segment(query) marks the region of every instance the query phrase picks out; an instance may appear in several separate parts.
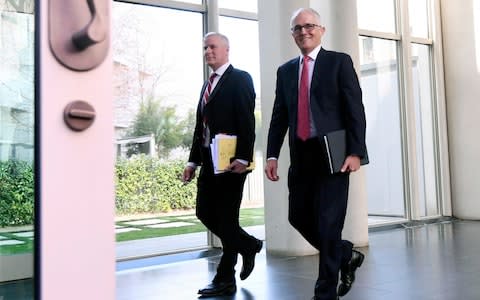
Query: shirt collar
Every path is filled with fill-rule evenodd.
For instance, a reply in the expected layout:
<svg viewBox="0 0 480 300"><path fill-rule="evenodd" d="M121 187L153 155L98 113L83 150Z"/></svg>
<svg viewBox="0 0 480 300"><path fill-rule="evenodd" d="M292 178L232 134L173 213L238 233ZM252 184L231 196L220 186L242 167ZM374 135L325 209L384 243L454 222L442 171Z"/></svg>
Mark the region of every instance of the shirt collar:
<svg viewBox="0 0 480 300"><path fill-rule="evenodd" d="M315 61L316 57L317 57L319 52L321 48L321 45L319 45L315 48L309 53L306 55L308 56L313 60L311 61ZM302 61L304 55L300 55L300 61Z"/></svg>
<svg viewBox="0 0 480 300"><path fill-rule="evenodd" d="M222 76L223 74L227 69L230 65L230 64L228 61L227 63L219 67L214 73L216 73L218 78Z"/></svg>

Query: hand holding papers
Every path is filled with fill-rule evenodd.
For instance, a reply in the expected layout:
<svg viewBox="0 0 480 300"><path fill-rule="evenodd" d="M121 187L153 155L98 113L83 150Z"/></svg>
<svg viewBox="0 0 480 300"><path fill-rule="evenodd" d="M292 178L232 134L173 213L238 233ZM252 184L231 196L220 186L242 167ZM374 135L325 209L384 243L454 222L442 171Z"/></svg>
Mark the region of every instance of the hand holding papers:
<svg viewBox="0 0 480 300"><path fill-rule="evenodd" d="M227 167L231 164L231 159L235 157L237 137L233 135L217 134L212 140L211 147L211 151L212 159L214 167L214 173L218 174L226 172ZM254 161L247 168L247 170L254 170Z"/></svg>

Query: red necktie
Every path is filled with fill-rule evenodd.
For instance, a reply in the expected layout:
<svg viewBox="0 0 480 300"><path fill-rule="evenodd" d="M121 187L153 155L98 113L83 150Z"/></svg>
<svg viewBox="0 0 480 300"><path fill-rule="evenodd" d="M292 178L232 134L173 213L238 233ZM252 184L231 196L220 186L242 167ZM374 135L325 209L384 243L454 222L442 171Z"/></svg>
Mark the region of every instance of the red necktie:
<svg viewBox="0 0 480 300"><path fill-rule="evenodd" d="M208 81L208 83L204 93L203 98L204 105L208 102L208 98L209 98L211 92L212 86L214 79L217 75L216 73L212 73Z"/></svg>
<svg viewBox="0 0 480 300"><path fill-rule="evenodd" d="M207 86L204 92L202 102L203 100L203 109L207 103L209 99L208 99L210 95L214 79L217 75L216 73L212 73L209 78ZM207 119L204 113L203 115L203 137L204 143L208 143L209 137L209 131L207 125Z"/></svg>
<svg viewBox="0 0 480 300"><path fill-rule="evenodd" d="M310 136L310 119L309 96L309 89L308 62L311 58L307 56L304 56L299 88L298 99L297 125L297 135L301 140L306 141Z"/></svg>

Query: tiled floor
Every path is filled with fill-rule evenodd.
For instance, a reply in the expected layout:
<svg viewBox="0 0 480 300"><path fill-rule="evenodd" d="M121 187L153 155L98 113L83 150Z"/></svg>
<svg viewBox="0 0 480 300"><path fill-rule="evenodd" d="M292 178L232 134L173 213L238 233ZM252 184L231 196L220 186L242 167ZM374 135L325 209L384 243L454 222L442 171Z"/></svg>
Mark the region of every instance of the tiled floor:
<svg viewBox="0 0 480 300"><path fill-rule="evenodd" d="M342 298L346 300L402 300L407 299L430 300L480 300L480 241L479 237L480 222L454 220L437 223L385 230L376 230L369 235L369 248L358 249L366 254L365 262L357 272L357 280L349 294ZM213 275L218 261L218 250L205 253L195 252L117 263L117 300L183 300L197 299L197 289L207 284ZM295 257L279 257L267 254L264 249L257 257L255 270L246 281L237 280L238 290L235 296L209 299L262 300L306 300L311 298L316 277L317 256ZM8 296L1 300L16 299L27 300L25 289L31 288L31 280L8 285L0 284L0 297L7 295L25 295L21 297Z"/></svg>
<svg viewBox="0 0 480 300"><path fill-rule="evenodd" d="M479 238L480 222L457 220L405 228L400 228L370 233L369 248L358 249L366 254L365 262L357 272L357 280L349 294L342 298L346 300L401 300L408 299L431 300L480 300L480 242ZM161 264L148 260L135 266L120 268L117 274L117 300L144 300L157 299L172 300L197 299L196 290L209 282L215 271L218 256L203 258ZM311 299L316 276L317 256L297 257L279 257L267 255L263 249L256 261L256 267L251 277L244 281L237 280L238 290L236 296L210 299L261 300L292 300Z"/></svg>

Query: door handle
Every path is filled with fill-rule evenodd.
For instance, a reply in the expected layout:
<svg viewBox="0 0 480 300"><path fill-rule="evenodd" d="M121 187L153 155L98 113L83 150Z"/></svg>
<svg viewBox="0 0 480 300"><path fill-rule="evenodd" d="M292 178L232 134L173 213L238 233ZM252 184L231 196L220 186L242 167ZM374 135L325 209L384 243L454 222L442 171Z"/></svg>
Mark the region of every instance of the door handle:
<svg viewBox="0 0 480 300"><path fill-rule="evenodd" d="M72 40L75 46L80 50L82 50L90 46L101 42L105 39L107 30L106 25L103 21L101 16L97 12L96 4L94 0L86 0L91 15L91 19L88 23L84 28L73 35Z"/></svg>
<svg viewBox="0 0 480 300"><path fill-rule="evenodd" d="M102 63L107 55L110 46L109 39L110 19L109 14L110 0L49 0L49 41L51 50L54 56L61 64L70 69L76 71L87 71L96 67Z"/></svg>

